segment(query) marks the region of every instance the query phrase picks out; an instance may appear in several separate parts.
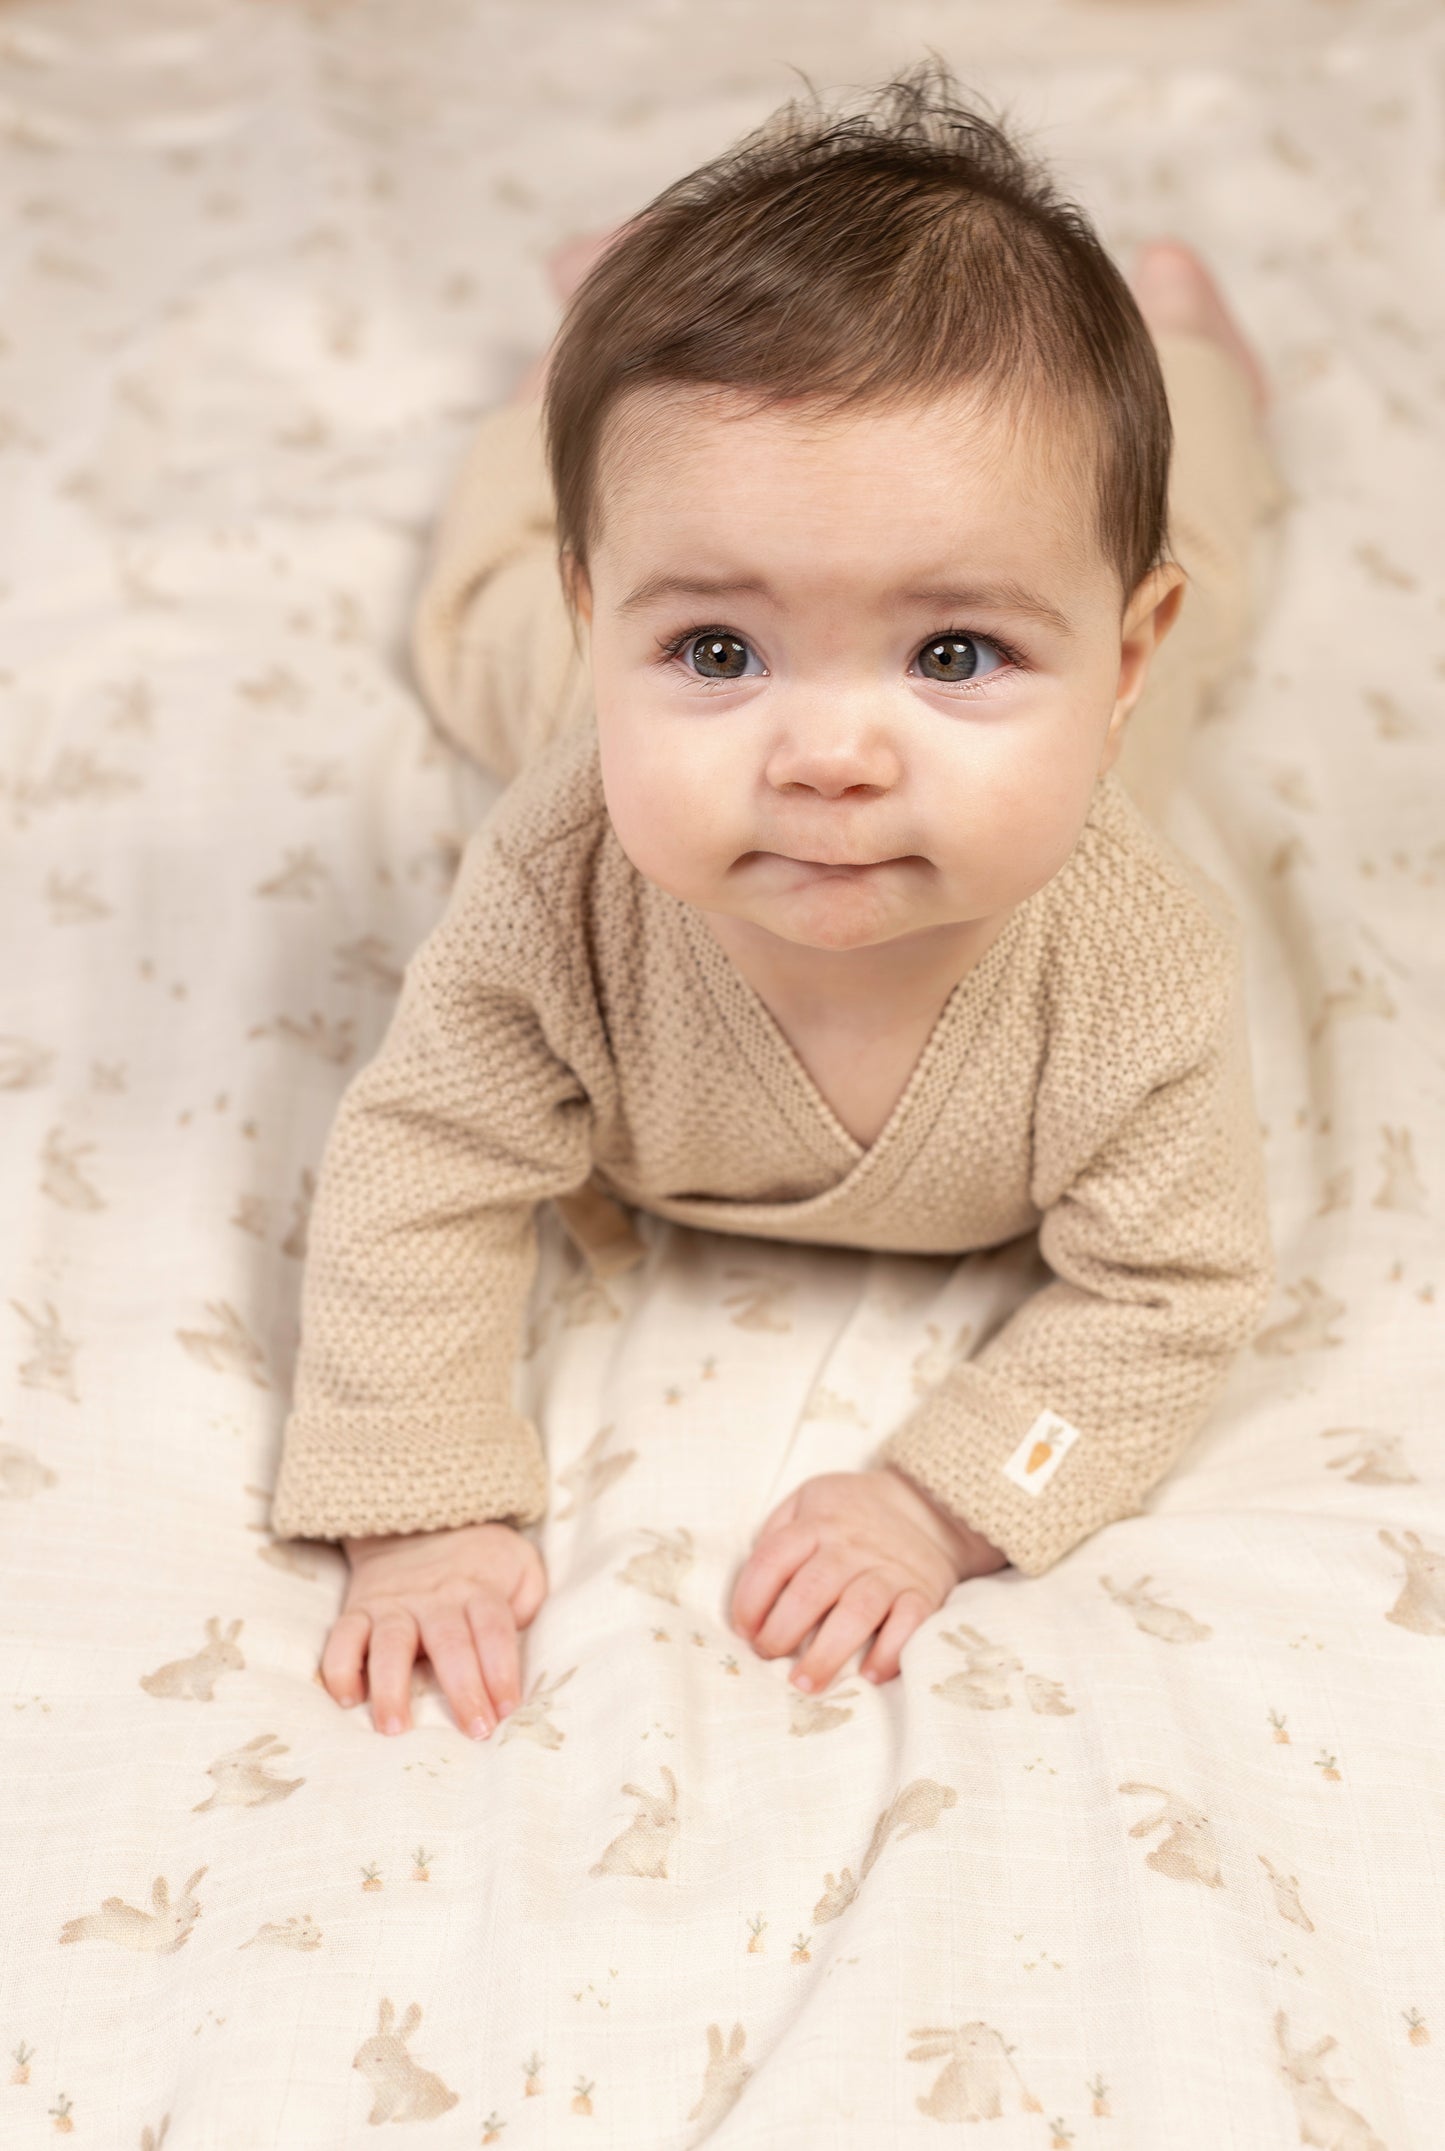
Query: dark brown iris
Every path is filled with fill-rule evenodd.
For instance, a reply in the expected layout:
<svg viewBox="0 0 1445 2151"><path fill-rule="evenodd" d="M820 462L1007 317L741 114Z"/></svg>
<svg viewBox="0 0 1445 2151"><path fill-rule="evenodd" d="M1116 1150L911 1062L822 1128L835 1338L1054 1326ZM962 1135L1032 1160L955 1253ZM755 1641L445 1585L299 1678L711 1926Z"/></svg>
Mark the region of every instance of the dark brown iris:
<svg viewBox="0 0 1445 2151"><path fill-rule="evenodd" d="M944 637L928 645L920 652L920 664L928 677L941 680L952 680L970 677L976 669L977 661L975 645L970 637ZM931 664L936 670L928 670Z"/></svg>
<svg viewBox="0 0 1445 2151"><path fill-rule="evenodd" d="M696 638L691 646L694 664L704 677L735 680L743 674L746 664L746 647L738 638L727 635L704 635Z"/></svg>

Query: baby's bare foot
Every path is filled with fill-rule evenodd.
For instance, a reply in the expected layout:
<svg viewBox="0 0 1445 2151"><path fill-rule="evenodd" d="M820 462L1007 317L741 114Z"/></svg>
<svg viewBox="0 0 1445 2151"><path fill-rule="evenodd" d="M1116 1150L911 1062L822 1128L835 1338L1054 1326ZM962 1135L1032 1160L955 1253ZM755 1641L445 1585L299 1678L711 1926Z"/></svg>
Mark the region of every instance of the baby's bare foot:
<svg viewBox="0 0 1445 2151"><path fill-rule="evenodd" d="M1137 248L1127 280L1152 335L1175 331L1200 335L1214 341L1243 368L1249 380L1257 411L1262 415L1271 400L1270 385L1262 365L1228 306L1221 290L1200 256L1186 243L1170 240L1144 242Z"/></svg>
<svg viewBox="0 0 1445 2151"><path fill-rule="evenodd" d="M626 223L576 236L563 242L547 256L548 273L556 296L565 303L598 260L627 227Z"/></svg>
<svg viewBox="0 0 1445 2151"><path fill-rule="evenodd" d="M575 236L561 243L548 254L545 265L555 295L565 305L594 264L609 247L624 227L615 227ZM550 360L550 351L537 358L513 390L512 401L523 402L540 398L544 392Z"/></svg>

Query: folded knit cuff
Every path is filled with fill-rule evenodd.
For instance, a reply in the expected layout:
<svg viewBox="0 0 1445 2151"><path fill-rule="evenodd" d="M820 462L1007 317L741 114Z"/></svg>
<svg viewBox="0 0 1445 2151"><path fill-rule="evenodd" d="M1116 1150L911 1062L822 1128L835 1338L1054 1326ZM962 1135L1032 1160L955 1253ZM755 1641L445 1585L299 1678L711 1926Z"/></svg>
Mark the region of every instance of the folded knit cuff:
<svg viewBox="0 0 1445 2151"><path fill-rule="evenodd" d="M500 1414L484 1433L426 1425L378 1414L292 1415L285 1429L283 1455L271 1506L271 1529L278 1538L337 1539L444 1529L485 1521L506 1521L522 1527L542 1519L549 1499L547 1465L535 1426L517 1413Z"/></svg>
<svg viewBox="0 0 1445 2151"><path fill-rule="evenodd" d="M1166 1473L1173 1456L1162 1444L1156 1459L1131 1450L1126 1467L1101 1430L1077 1427L1039 1396L1029 1395L966 1363L953 1369L944 1390L929 1395L881 1447L875 1462L902 1470L948 1511L1005 1553L1014 1567L1031 1576L1043 1573L1074 1547L1108 1523L1142 1513L1142 1493Z"/></svg>

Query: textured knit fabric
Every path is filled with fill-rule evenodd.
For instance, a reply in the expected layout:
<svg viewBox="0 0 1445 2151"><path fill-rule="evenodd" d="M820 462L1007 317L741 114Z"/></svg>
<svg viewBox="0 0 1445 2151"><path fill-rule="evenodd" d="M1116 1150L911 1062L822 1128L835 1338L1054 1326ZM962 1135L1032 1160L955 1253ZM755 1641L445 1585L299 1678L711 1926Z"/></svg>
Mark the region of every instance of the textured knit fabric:
<svg viewBox="0 0 1445 2151"><path fill-rule="evenodd" d="M866 1149L841 1126L767 1008L693 910L639 874L619 845L606 810L586 681L557 597L549 505L533 411L511 408L487 418L441 527L413 638L419 676L443 727L511 782L468 843L445 914L413 956L383 1046L345 1091L321 1161L303 1289L302 1341L271 1519L278 1535L330 1538L542 1517L549 1479L537 1428L514 1406L514 1374L536 1261L535 1206L551 1198L600 1272L640 1258L622 1204L707 1230L860 1248L962 1255L1034 1232L1051 1279L921 1400L876 1452L1034 1575L1107 1523L1136 1513L1189 1444L1270 1299L1275 1273L1245 1014L1241 932L1224 892L1151 824L1114 770L1097 780L1085 826L1060 872L1013 911L1002 933L950 997L883 1132ZM1235 648L1247 617L1221 568L1213 648ZM1245 470L1245 522L1272 497L1263 463Z"/></svg>

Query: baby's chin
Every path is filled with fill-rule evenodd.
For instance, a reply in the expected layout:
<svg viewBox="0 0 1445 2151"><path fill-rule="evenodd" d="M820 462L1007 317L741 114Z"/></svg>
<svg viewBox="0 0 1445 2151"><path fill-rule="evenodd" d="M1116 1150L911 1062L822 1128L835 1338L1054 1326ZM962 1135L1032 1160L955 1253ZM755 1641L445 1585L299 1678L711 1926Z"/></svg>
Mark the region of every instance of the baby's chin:
<svg viewBox="0 0 1445 2151"><path fill-rule="evenodd" d="M647 846L627 853L641 874L668 894L698 910L735 920L745 928L797 946L837 952L872 947L906 936L957 923L919 899L926 881L933 881L927 860L910 857L843 871L756 851L716 863L701 863L695 854L663 857Z"/></svg>
<svg viewBox="0 0 1445 2151"><path fill-rule="evenodd" d="M685 899L704 909L730 917L751 929L795 946L833 952L876 947L907 935L920 934L940 924L939 920L897 893L870 890L844 877L826 876L808 884L760 897L755 891L742 900L736 890L693 890Z"/></svg>

